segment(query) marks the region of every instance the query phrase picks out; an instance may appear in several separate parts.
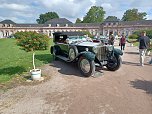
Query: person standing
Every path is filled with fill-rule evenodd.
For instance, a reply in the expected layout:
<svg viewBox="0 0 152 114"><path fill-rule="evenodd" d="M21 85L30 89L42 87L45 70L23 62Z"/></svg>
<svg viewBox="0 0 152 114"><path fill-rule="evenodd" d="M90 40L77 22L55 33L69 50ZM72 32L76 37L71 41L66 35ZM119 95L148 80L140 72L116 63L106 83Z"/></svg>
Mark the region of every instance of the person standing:
<svg viewBox="0 0 152 114"><path fill-rule="evenodd" d="M120 39L120 43L119 43L121 47L121 50L124 50L125 49L126 39L123 33Z"/></svg>
<svg viewBox="0 0 152 114"><path fill-rule="evenodd" d="M114 45L114 41L115 39L113 34L110 34L109 39L109 41L108 41L110 45Z"/></svg>
<svg viewBox="0 0 152 114"><path fill-rule="evenodd" d="M130 42L128 43L139 42L139 47L140 61L140 66L144 66L144 61L146 52L150 45L150 38L146 36L146 31L142 31L144 32L141 32L141 36L135 41L130 41L132 42L128 41Z"/></svg>

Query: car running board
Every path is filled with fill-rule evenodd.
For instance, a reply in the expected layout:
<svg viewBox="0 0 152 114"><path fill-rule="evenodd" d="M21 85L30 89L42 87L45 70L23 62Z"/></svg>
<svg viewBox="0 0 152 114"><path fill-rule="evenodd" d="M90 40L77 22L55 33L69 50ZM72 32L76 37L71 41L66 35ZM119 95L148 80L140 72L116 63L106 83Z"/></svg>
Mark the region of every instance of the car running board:
<svg viewBox="0 0 152 114"><path fill-rule="evenodd" d="M69 59L66 57L59 55L56 56L56 57L63 60L67 62L71 62L70 59Z"/></svg>

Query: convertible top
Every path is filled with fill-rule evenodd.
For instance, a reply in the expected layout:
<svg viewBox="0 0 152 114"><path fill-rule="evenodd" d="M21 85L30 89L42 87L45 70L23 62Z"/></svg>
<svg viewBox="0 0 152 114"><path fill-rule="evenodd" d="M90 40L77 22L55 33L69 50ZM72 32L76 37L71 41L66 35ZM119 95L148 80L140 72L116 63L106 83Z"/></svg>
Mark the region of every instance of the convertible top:
<svg viewBox="0 0 152 114"><path fill-rule="evenodd" d="M64 35L69 36L82 36L86 35L82 32L56 32L52 34L55 36L66 36Z"/></svg>

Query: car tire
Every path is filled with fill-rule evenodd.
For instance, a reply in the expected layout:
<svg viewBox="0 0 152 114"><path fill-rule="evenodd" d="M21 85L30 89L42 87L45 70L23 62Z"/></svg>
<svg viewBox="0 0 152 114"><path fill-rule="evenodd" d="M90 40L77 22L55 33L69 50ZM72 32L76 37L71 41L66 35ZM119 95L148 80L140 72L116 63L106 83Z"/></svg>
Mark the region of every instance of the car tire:
<svg viewBox="0 0 152 114"><path fill-rule="evenodd" d="M106 66L108 70L112 71L116 71L117 70L121 67L122 63L122 60L120 55L118 55L114 54L113 58L108 60L108 62Z"/></svg>
<svg viewBox="0 0 152 114"><path fill-rule="evenodd" d="M69 57L70 61L72 61L77 57L78 53L78 51L76 47L74 46L70 46L69 51Z"/></svg>
<svg viewBox="0 0 152 114"><path fill-rule="evenodd" d="M86 58L82 56L81 56L78 61L78 66L80 71L82 75L87 76L85 77L93 76L95 72L95 65L94 60L89 60Z"/></svg>

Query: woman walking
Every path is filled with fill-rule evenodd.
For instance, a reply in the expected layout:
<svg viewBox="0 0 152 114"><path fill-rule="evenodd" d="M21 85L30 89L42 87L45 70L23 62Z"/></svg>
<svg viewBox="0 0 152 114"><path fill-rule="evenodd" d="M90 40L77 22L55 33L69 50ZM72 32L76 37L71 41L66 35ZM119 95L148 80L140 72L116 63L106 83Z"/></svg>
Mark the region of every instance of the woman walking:
<svg viewBox="0 0 152 114"><path fill-rule="evenodd" d="M121 50L124 50L125 49L126 39L123 33L120 39L120 43L119 43L121 47Z"/></svg>

